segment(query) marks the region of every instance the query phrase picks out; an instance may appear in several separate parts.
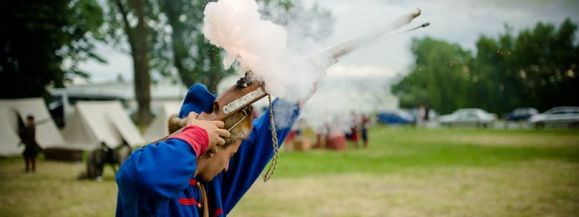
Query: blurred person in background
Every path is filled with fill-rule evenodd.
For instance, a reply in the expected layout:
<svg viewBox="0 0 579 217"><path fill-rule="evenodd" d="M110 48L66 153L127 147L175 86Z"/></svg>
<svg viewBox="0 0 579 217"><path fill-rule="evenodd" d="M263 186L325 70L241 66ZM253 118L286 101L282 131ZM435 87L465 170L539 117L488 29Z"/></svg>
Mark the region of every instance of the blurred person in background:
<svg viewBox="0 0 579 217"><path fill-rule="evenodd" d="M36 140L36 125L34 121L34 115L27 115L26 122L24 126L19 127L19 135L21 142L25 147L23 154L24 159L25 163L25 173L32 172L36 172L36 160L38 153L42 150Z"/></svg>
<svg viewBox="0 0 579 217"><path fill-rule="evenodd" d="M370 119L367 114L363 114L361 118L361 123L360 127L361 135L363 142L364 149L365 148L367 148L368 144L368 130Z"/></svg>

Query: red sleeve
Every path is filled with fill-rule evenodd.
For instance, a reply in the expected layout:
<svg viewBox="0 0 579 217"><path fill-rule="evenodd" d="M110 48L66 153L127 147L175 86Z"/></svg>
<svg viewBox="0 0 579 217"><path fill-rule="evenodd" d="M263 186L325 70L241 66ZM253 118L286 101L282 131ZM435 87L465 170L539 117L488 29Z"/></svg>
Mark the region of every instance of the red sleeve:
<svg viewBox="0 0 579 217"><path fill-rule="evenodd" d="M197 157L203 155L207 150L209 141L208 140L208 136L207 131L200 127L191 125L186 127L178 133L168 138L173 140L173 138L182 140L189 144L194 151Z"/></svg>

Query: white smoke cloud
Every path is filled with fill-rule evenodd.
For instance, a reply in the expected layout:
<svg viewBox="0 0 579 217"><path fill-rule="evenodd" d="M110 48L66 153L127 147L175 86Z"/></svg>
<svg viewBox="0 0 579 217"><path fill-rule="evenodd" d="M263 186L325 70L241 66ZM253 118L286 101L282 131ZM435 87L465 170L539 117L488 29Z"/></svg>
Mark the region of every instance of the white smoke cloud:
<svg viewBox="0 0 579 217"><path fill-rule="evenodd" d="M224 61L225 66L231 66L236 60L243 71L251 71L255 79L264 81L266 85L266 91L273 95L295 103L300 100L309 98L315 85L317 90L303 109L302 116L311 126L322 131L330 124L333 128L348 131L354 122L354 115L368 115L384 108L384 104L397 105L397 101L389 92L389 82L393 77L392 71L383 68L369 67L334 67L326 78L327 68L334 63L329 53L320 52L319 46L313 46L312 39L291 40L302 44L287 44L287 35L294 37L300 33L288 32L284 27L263 19L258 11L258 6L254 0L222 0L208 4L205 10L204 29L205 36L211 43L224 49L228 53ZM292 109L274 108L277 117L288 117L284 112L290 112ZM394 23L387 27L393 26L402 24ZM304 47L313 48L305 51ZM230 84L235 79L228 79ZM263 101L255 104L263 105Z"/></svg>
<svg viewBox="0 0 579 217"><path fill-rule="evenodd" d="M258 11L258 6L254 0L219 0L221 1L208 3L205 9L204 14L205 14L203 31L206 38L213 44L226 49L227 55L224 61L224 66L229 67L235 59L239 60L242 68L246 70L255 70L265 63L278 60L286 47L287 33L283 27L266 20L262 20Z"/></svg>
<svg viewBox="0 0 579 217"><path fill-rule="evenodd" d="M265 82L267 93L295 102L306 97L311 91L313 84L324 74L325 66L320 70L310 63L306 63L302 54L297 54L291 49L287 49L287 33L284 27L267 20L263 20L258 11L258 4L253 0L219 0L221 1L208 3L204 11L205 15L203 32L205 36L211 43L224 49L227 54L224 60L224 65L229 68L237 59L242 72L251 71L254 78Z"/></svg>

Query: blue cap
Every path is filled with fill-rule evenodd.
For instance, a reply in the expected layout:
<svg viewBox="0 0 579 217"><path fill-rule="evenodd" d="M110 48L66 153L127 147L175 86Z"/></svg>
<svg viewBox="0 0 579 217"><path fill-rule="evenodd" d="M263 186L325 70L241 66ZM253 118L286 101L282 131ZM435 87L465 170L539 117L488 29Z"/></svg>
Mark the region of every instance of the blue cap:
<svg viewBox="0 0 579 217"><path fill-rule="evenodd" d="M199 114L203 112L208 113L212 112L213 108L213 103L215 100L216 96L209 91L206 86L200 83L196 83L190 87L186 96L182 104L179 114L179 118L185 118L190 112L194 112Z"/></svg>

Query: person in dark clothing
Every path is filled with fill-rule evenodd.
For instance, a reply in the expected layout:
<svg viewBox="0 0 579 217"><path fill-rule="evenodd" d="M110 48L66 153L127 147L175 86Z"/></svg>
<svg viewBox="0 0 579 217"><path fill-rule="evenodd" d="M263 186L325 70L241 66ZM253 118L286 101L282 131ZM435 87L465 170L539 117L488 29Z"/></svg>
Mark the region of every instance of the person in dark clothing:
<svg viewBox="0 0 579 217"><path fill-rule="evenodd" d="M368 146L368 129L370 120L368 116L367 115L363 115L362 117L361 124L361 131L364 148L367 148Z"/></svg>
<svg viewBox="0 0 579 217"><path fill-rule="evenodd" d="M23 154L25 162L25 171L27 172L32 171L30 172L35 172L36 168L36 159L41 148L40 147L36 140L36 126L34 122L34 116L28 114L27 118L26 125L20 128L20 134L21 144L24 144L25 148Z"/></svg>

